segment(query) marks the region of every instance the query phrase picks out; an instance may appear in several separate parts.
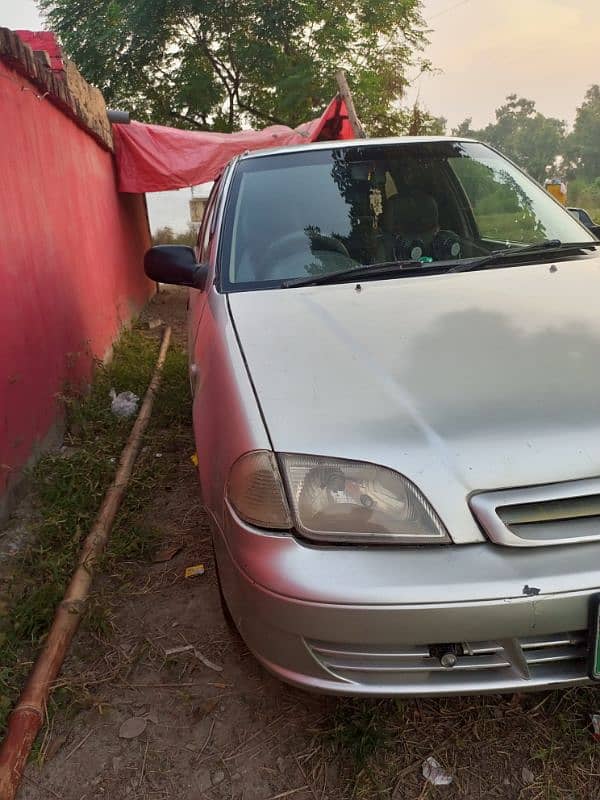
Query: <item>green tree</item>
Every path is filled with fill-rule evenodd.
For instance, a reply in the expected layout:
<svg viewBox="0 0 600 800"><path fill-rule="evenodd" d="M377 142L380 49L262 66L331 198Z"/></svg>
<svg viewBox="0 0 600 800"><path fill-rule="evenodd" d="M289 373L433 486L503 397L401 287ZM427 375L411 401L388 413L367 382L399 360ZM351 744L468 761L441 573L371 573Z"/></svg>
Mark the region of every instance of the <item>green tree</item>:
<svg viewBox="0 0 600 800"><path fill-rule="evenodd" d="M557 159L564 153L565 143L565 123L561 120L545 116L536 110L535 102L513 94L506 97L506 103L495 111L496 121L479 131L471 129L472 119L467 119L452 132L456 135L478 138L496 147L516 162L538 181L543 181Z"/></svg>
<svg viewBox="0 0 600 800"><path fill-rule="evenodd" d="M152 242L154 245L163 244L178 244L191 246L195 245L197 237L197 230L193 223L188 223L186 231L175 232L171 226L165 226L157 229L152 236Z"/></svg>
<svg viewBox="0 0 600 800"><path fill-rule="evenodd" d="M462 123L452 130L452 135L467 138L481 138L481 131L477 131L472 128L472 118L466 118Z"/></svg>
<svg viewBox="0 0 600 800"><path fill-rule="evenodd" d="M414 136L423 135L444 135L446 131L447 120L443 117L437 117L433 116L426 111L416 102L415 103L406 122L403 127L408 135Z"/></svg>
<svg viewBox="0 0 600 800"><path fill-rule="evenodd" d="M175 239L175 232L171 226L164 226L159 228L153 233L152 238L152 242L154 245L161 244L173 244Z"/></svg>
<svg viewBox="0 0 600 800"><path fill-rule="evenodd" d="M427 37L420 11L421 0L358 0L350 5L340 0L94 0L37 0L50 25L86 78L101 89L109 105L130 109L138 119L183 127L232 131L246 124L282 123L294 126L319 114L334 92L333 76L338 67L346 69L360 117L371 134L398 133L407 119L398 102L407 84L407 67L430 68L420 54Z"/></svg>
<svg viewBox="0 0 600 800"><path fill-rule="evenodd" d="M567 151L570 158L575 167L577 177L592 180L600 177L600 85L594 84L587 92L582 104L577 110L574 128L567 141Z"/></svg>

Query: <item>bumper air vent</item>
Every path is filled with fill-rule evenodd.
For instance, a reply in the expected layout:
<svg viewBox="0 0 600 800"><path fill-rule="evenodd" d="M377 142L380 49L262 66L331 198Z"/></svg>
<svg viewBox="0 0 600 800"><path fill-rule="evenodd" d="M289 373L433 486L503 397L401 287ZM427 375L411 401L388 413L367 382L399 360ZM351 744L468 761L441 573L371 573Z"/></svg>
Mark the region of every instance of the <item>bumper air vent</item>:
<svg viewBox="0 0 600 800"><path fill-rule="evenodd" d="M304 640L308 650L323 668L343 681L375 687L409 687L413 685L439 691L468 690L493 691L497 688L543 682L582 680L586 675L587 631L577 631L492 641L463 642L455 664L450 669L442 666L439 659L431 654L431 645L404 645L396 647L353 646L321 641Z"/></svg>

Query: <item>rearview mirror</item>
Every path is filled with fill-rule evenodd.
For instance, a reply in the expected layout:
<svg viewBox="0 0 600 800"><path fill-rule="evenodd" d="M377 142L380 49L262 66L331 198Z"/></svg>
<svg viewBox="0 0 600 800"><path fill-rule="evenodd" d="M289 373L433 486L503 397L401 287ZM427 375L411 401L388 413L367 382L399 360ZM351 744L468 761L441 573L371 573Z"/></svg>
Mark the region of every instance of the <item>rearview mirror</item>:
<svg viewBox="0 0 600 800"><path fill-rule="evenodd" d="M209 269L207 265L197 264L193 248L181 245L156 245L147 251L144 258L144 269L147 276L154 281L167 284L189 286L200 290L204 289L208 275Z"/></svg>

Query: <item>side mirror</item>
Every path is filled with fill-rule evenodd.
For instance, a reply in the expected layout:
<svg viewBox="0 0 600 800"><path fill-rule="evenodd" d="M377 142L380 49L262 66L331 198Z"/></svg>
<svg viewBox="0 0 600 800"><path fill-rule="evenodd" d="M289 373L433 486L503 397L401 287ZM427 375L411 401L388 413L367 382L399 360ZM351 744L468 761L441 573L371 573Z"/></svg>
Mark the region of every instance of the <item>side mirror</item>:
<svg viewBox="0 0 600 800"><path fill-rule="evenodd" d="M149 278L157 282L175 285L189 286L202 291L205 287L209 271L208 265L197 264L193 248L181 245L156 245L148 250L144 257L144 271Z"/></svg>

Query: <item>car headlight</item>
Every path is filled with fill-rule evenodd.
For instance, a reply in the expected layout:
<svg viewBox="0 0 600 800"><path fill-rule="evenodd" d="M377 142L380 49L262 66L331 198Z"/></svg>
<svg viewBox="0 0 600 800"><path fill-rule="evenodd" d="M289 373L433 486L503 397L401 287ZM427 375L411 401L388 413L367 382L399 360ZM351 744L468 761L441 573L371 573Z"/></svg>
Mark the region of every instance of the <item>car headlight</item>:
<svg viewBox="0 0 600 800"><path fill-rule="evenodd" d="M279 455L296 526L300 533L308 538L336 542L391 543L419 544L434 543L449 543L450 539L443 524L430 504L413 483L395 471L371 464L323 457L288 454Z"/></svg>
<svg viewBox="0 0 600 800"><path fill-rule="evenodd" d="M231 468L227 490L228 501L240 518L249 523L262 528L288 530L292 528L292 521L275 456L272 452L263 450L249 452L239 458Z"/></svg>

